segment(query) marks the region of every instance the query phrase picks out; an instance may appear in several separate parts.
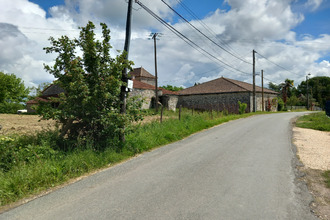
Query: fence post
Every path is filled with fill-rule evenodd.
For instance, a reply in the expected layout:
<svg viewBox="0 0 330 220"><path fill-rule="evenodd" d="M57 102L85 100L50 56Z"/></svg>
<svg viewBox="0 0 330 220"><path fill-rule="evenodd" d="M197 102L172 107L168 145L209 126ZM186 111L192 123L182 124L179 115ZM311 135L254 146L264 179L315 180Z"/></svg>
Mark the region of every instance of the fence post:
<svg viewBox="0 0 330 220"><path fill-rule="evenodd" d="M179 120L181 120L181 113L182 105L180 105L179 108Z"/></svg>
<svg viewBox="0 0 330 220"><path fill-rule="evenodd" d="M163 113L163 106L162 104L161 109L160 122L161 123L162 123Z"/></svg>

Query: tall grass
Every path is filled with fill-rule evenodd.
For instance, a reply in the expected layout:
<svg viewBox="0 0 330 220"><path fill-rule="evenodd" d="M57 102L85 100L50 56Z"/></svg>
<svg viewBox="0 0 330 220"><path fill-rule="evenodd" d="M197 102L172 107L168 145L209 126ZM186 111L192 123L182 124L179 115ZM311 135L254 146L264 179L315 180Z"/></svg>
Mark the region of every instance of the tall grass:
<svg viewBox="0 0 330 220"><path fill-rule="evenodd" d="M71 179L112 164L117 163L130 157L138 153L179 140L196 132L230 120L250 116L251 114L225 116L221 113L208 113L210 112L199 113L195 112L193 116L191 111L183 110L180 122L178 119L178 113L168 112L163 113L169 118L162 123L157 122L141 125L136 125L126 137L126 143L120 152L116 147L111 147L102 150L98 150L91 146L79 146L79 143L73 143L62 140L59 136L58 131L49 131L41 132L33 136L22 136L0 137L0 205L2 206L18 200L24 197L35 194L47 189L61 184ZM70 147L74 144L75 148Z"/></svg>
<svg viewBox="0 0 330 220"><path fill-rule="evenodd" d="M326 116L325 112L317 112L319 113L314 113L303 116L297 119L296 125L297 127L314 129L315 130L326 131L330 131L330 118Z"/></svg>

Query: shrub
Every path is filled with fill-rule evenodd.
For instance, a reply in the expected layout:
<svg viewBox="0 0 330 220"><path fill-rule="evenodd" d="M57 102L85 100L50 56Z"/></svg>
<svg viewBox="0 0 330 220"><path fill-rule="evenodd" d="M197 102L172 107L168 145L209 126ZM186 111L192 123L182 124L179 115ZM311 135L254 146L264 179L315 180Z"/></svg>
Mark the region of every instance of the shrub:
<svg viewBox="0 0 330 220"><path fill-rule="evenodd" d="M247 104L246 103L242 103L239 101L238 100L239 108L239 114L244 114L246 110L247 106Z"/></svg>
<svg viewBox="0 0 330 220"><path fill-rule="evenodd" d="M284 108L284 104L283 100L279 97L277 98L278 102L278 111L282 111Z"/></svg>
<svg viewBox="0 0 330 220"><path fill-rule="evenodd" d="M45 48L46 53L57 53L58 57L56 58L54 66L45 66L45 69L57 79L55 83L66 92L60 94L58 98L51 98L49 102L39 103L38 112L46 119L53 119L62 125L61 134L62 137L67 137L80 143L104 148L107 147L110 140L118 141L120 135L127 131L123 129L129 127L130 122L140 119L139 114L140 105L138 100L134 99L131 103L127 98L127 109L126 114L121 114L120 109L121 103L120 98L120 89L122 85L122 72L125 68L130 69L133 62L125 60L125 52L115 58L110 58L110 31L105 24L101 23L103 41L96 40L94 31L95 27L93 23L89 22L86 27L81 28L80 38L71 40L66 35L58 39L50 38L52 46ZM51 107L55 102L59 106L56 108ZM79 56L77 51L83 53L82 57Z"/></svg>

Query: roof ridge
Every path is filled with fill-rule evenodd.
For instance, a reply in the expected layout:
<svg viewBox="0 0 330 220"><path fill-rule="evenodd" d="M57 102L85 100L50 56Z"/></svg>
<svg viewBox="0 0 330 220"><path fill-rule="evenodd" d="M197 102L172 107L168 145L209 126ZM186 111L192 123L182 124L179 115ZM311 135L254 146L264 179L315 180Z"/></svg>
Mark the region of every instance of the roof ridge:
<svg viewBox="0 0 330 220"><path fill-rule="evenodd" d="M223 79L241 88L247 91L249 91L249 90L241 86L235 82L232 81L238 81L236 80L230 79L223 77L222 76Z"/></svg>

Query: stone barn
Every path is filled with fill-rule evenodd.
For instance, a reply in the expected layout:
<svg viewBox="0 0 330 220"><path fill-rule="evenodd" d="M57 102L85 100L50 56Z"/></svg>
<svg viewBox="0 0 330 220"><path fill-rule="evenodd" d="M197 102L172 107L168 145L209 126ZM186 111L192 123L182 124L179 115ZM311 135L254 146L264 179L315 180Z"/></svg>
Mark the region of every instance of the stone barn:
<svg viewBox="0 0 330 220"><path fill-rule="evenodd" d="M129 94L129 96L135 96L140 97L143 101L142 109L147 109L154 108L155 102L155 86L133 79L133 89ZM158 88L158 96L159 98L158 102L162 105L169 110L175 111L176 109L177 104L178 100L178 94L175 92L167 90L162 88Z"/></svg>
<svg viewBox="0 0 330 220"><path fill-rule="evenodd" d="M186 89L179 91L179 100L178 105L181 105L186 108L204 110L208 110L227 111L231 113L238 113L239 106L238 101L242 102L247 104L246 112L253 112L253 85L248 83L222 77L217 79L190 87ZM264 89L264 110L277 111L277 98L278 93L268 89ZM262 88L256 85L256 95L257 111L262 111Z"/></svg>

